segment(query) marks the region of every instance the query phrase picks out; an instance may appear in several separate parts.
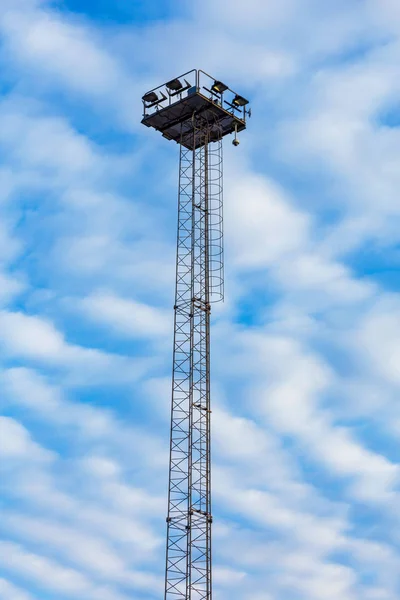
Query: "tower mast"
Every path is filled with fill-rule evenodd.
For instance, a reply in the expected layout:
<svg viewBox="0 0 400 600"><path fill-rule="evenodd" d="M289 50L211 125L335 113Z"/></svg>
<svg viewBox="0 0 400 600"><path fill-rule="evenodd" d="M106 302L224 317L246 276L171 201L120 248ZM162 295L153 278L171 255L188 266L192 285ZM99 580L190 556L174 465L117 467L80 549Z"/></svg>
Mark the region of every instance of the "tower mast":
<svg viewBox="0 0 400 600"><path fill-rule="evenodd" d="M210 401L210 316L212 302L223 300L223 222L222 137L235 132L234 144L238 145L237 132L246 128L247 100L231 91L225 84L212 78L202 71L193 70L143 95L143 123L161 132L166 139L175 140L180 146L178 215L172 393L170 444L170 464L168 501L165 600L212 600L211 530L212 526L211 499Z"/></svg>

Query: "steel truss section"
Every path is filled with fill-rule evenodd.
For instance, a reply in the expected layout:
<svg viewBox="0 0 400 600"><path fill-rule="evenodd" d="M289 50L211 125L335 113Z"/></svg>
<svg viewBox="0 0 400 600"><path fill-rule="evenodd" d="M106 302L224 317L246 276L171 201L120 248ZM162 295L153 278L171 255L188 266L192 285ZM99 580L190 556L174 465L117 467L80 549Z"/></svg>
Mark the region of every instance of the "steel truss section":
<svg viewBox="0 0 400 600"><path fill-rule="evenodd" d="M180 144L180 159L175 314L170 455L169 499L168 504L165 600L212 600L211 550L211 529L212 523L211 504L210 429L210 325L211 302L221 299L223 295L222 175L222 140L209 144L210 123L198 116L193 115L193 139L202 139L203 144L192 150Z"/></svg>

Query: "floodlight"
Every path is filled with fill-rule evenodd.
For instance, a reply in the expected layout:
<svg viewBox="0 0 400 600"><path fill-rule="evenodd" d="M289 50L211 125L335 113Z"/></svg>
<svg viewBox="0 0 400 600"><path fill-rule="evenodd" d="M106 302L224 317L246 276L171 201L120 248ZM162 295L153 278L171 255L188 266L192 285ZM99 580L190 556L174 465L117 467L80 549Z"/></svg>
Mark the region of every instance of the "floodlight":
<svg viewBox="0 0 400 600"><path fill-rule="evenodd" d="M221 94L227 90L229 89L228 86L221 82L216 80L212 86L212 91Z"/></svg>
<svg viewBox="0 0 400 600"><path fill-rule="evenodd" d="M158 97L156 93L154 92L147 92L142 98L143 101L150 104L151 103L156 102L158 99Z"/></svg>
<svg viewBox="0 0 400 600"><path fill-rule="evenodd" d="M237 138L237 123L235 123L235 127L234 131L235 135L233 142L231 143L236 147L240 144L239 140Z"/></svg>
<svg viewBox="0 0 400 600"><path fill-rule="evenodd" d="M183 86L179 79L177 78L166 83L166 86L169 90L177 92L183 88Z"/></svg>
<svg viewBox="0 0 400 600"><path fill-rule="evenodd" d="M241 96L237 94L234 99L233 102L234 105L240 107L246 106L249 102L248 100Z"/></svg>

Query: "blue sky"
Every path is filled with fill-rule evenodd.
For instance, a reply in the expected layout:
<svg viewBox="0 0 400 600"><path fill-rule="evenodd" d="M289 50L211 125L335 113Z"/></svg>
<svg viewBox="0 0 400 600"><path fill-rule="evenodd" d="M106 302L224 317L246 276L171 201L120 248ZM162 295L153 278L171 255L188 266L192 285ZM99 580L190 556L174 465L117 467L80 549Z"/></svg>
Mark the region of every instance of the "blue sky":
<svg viewBox="0 0 400 600"><path fill-rule="evenodd" d="M0 598L6 600L149 600L162 597L164 555L177 181L177 147L140 125L142 92L192 68L203 68L252 99L253 116L238 148L225 144L226 302L213 313L213 458L215 599L224 600L398 600L400 593L400 445L400 204L398 194L400 186L400 8L397 0L279 0L163 2L3 0L0 9L0 247L1 523Z"/></svg>

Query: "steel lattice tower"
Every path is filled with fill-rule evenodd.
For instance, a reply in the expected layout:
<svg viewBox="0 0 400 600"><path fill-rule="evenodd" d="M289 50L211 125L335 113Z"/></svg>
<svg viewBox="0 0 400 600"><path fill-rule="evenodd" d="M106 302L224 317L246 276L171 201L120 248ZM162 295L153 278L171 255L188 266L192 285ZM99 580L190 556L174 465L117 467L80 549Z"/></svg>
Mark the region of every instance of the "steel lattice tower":
<svg viewBox="0 0 400 600"><path fill-rule="evenodd" d="M223 299L223 220L222 139L225 135L235 133L234 145L238 144L237 133L246 128L247 100L231 91L227 86L201 71L193 70L143 95L144 113L142 123L159 131L168 139L176 141L180 146L177 252L176 266L175 315L170 446L170 466L167 529L165 600L212 600L211 542L212 515L211 511L210 392L210 323L211 303Z"/></svg>

